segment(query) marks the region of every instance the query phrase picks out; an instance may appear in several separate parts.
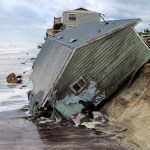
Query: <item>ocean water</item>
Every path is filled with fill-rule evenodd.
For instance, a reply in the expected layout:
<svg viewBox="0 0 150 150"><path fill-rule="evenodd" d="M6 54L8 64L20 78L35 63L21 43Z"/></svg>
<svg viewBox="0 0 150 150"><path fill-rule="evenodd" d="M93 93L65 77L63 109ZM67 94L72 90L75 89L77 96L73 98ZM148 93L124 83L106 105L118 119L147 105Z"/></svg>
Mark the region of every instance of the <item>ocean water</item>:
<svg viewBox="0 0 150 150"><path fill-rule="evenodd" d="M36 48L36 46L30 45L0 45L0 112L9 111L19 109L23 107L24 105L28 104L27 92L32 89L32 83L29 78L32 71L32 65L34 60L30 59L32 58L36 58L37 54L39 53L39 49ZM17 75L22 75L23 77L23 83L19 84L8 84L6 80L7 76L11 73L15 73Z"/></svg>

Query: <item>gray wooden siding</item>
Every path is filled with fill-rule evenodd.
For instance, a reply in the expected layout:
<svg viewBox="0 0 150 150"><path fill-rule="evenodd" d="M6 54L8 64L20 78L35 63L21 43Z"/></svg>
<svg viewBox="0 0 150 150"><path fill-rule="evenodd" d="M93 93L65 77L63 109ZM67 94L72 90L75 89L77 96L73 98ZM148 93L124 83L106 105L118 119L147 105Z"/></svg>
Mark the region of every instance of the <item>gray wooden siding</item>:
<svg viewBox="0 0 150 150"><path fill-rule="evenodd" d="M71 25L75 25L81 23L96 22L100 22L100 17L98 13L88 13L74 12L64 12L63 15L63 24L68 25L66 26ZM69 14L76 14L76 21L69 20Z"/></svg>
<svg viewBox="0 0 150 150"><path fill-rule="evenodd" d="M82 75L84 77L88 80L95 80L98 84L99 89L105 91L107 96L108 95L117 88L117 87L121 81L122 81L130 74L136 69L145 63L150 57L150 53L147 48L141 41L142 40L138 37L133 29L129 27L112 35L85 46L78 49L76 51L65 71L59 81L56 87L60 93L62 91L65 89L68 89L68 86Z"/></svg>

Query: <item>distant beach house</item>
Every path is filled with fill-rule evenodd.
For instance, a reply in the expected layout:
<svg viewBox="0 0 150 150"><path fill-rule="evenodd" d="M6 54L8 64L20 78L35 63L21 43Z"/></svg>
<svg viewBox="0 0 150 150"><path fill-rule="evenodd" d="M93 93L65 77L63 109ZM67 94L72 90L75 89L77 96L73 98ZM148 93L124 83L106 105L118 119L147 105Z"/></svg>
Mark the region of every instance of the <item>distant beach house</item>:
<svg viewBox="0 0 150 150"><path fill-rule="evenodd" d="M86 8L76 8L78 9L64 11L61 17L55 18L54 16L54 24L52 29L47 29L46 33L46 37L51 36L49 35L53 35L61 31L70 27L74 27L72 26L82 23L99 22L100 22L101 17L101 13L85 9Z"/></svg>
<svg viewBox="0 0 150 150"><path fill-rule="evenodd" d="M62 16L63 18L63 23L65 27L66 28L71 27L78 24L83 23L98 22L100 22L100 14L99 12L91 11L83 8L80 8L72 10L64 11Z"/></svg>

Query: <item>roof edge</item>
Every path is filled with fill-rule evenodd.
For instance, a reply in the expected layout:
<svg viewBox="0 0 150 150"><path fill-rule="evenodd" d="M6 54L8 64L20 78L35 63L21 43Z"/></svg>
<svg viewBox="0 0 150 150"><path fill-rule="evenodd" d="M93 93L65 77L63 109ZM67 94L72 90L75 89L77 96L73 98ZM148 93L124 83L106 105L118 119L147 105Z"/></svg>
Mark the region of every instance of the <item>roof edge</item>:
<svg viewBox="0 0 150 150"><path fill-rule="evenodd" d="M79 8L75 9L63 11L63 13L68 12L66 13L71 12L84 12L95 13L102 14L99 12L90 10L83 8L86 10L79 10L77 9Z"/></svg>
<svg viewBox="0 0 150 150"><path fill-rule="evenodd" d="M48 99L47 100L48 95L52 93L53 91L54 93L55 88L59 81L59 80L63 74L65 70L73 56L76 50L76 48L73 48L73 49L68 58L66 62L62 68L59 74L55 80L52 87L50 88L46 96L41 102L41 107L44 107ZM60 42L55 41L58 43Z"/></svg>
<svg viewBox="0 0 150 150"><path fill-rule="evenodd" d="M59 41L56 39L51 38L53 37L48 37L47 41L48 40L51 40L64 46L69 48L74 49L75 46L72 45L68 43L65 43L59 40Z"/></svg>

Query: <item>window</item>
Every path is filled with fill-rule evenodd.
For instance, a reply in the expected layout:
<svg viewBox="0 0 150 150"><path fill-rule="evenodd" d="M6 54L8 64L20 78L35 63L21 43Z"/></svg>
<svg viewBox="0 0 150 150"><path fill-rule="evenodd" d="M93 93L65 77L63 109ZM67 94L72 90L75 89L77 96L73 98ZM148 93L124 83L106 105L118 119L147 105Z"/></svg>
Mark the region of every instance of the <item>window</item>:
<svg viewBox="0 0 150 150"><path fill-rule="evenodd" d="M73 89L77 92L82 88L76 83L73 87Z"/></svg>
<svg viewBox="0 0 150 150"><path fill-rule="evenodd" d="M76 94L80 93L85 87L86 87L87 83L81 76L80 79L77 81L76 81L69 86L72 91Z"/></svg>
<svg viewBox="0 0 150 150"><path fill-rule="evenodd" d="M74 20L75 22L76 18L76 14L69 14L69 20Z"/></svg>

